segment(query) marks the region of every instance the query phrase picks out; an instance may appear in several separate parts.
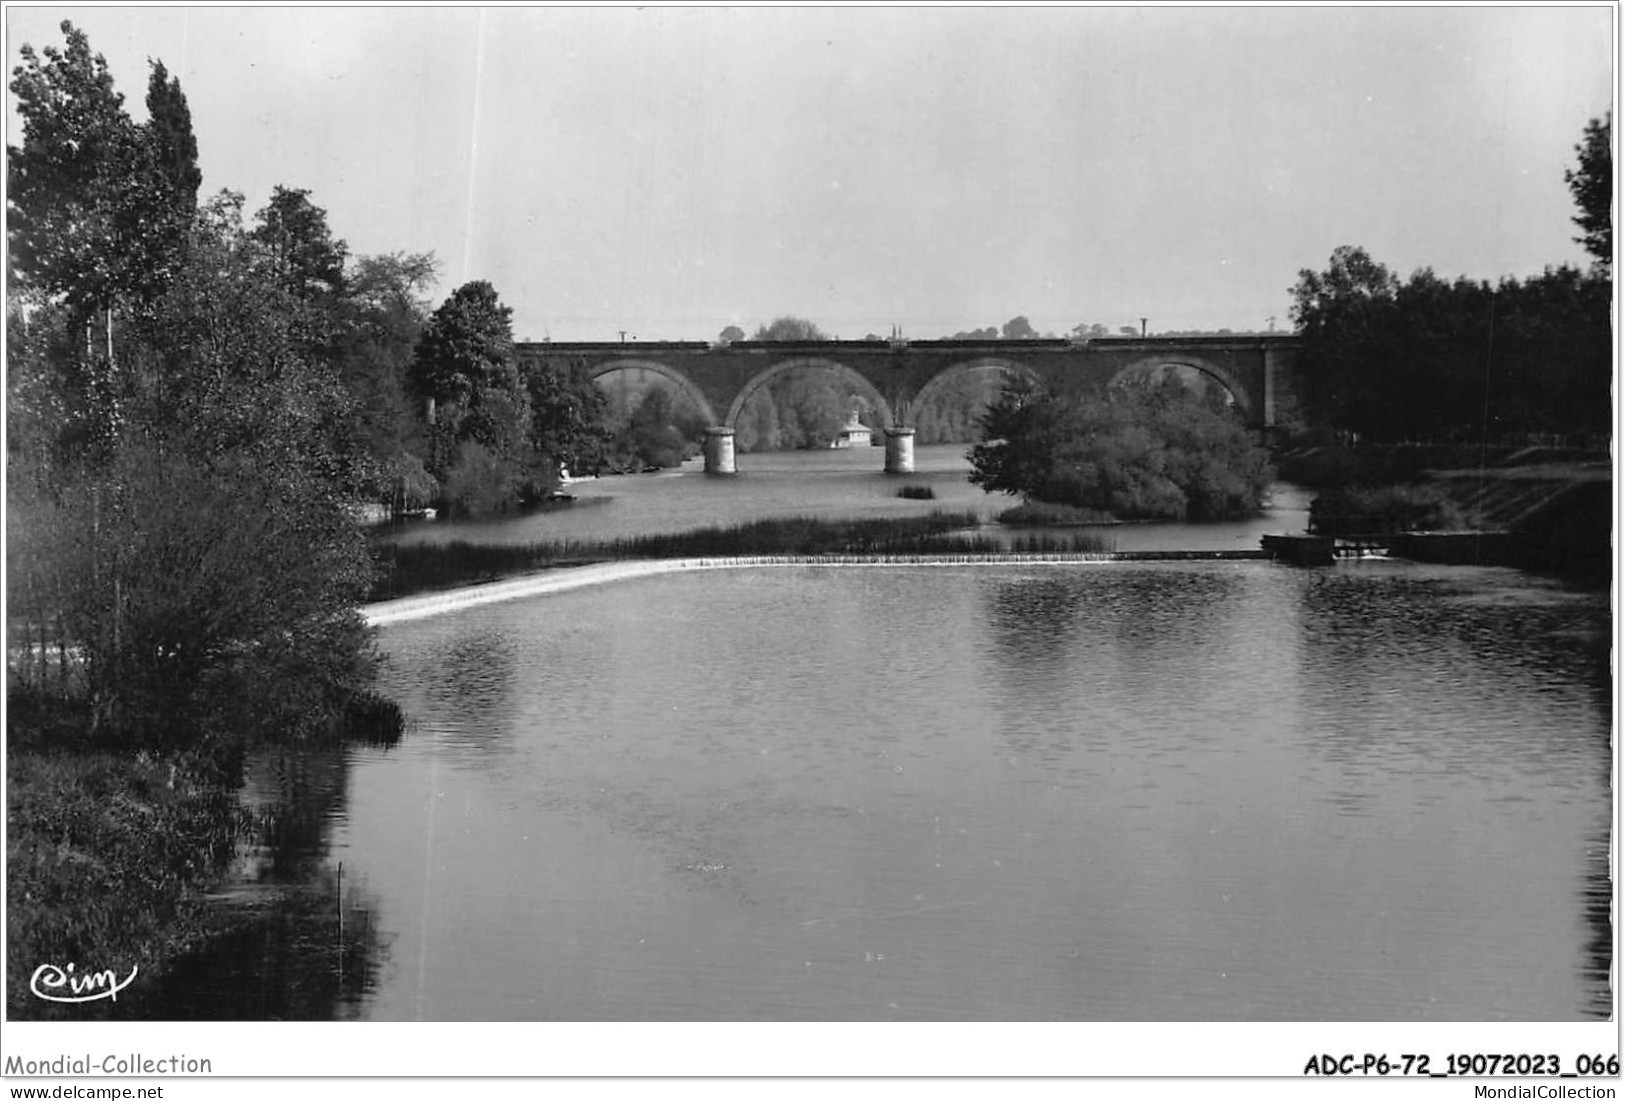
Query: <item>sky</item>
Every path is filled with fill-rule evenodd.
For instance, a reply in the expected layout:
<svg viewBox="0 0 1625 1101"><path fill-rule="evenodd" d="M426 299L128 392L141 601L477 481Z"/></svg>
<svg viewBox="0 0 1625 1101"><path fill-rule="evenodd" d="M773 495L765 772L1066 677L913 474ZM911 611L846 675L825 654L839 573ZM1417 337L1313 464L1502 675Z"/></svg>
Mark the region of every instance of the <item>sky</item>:
<svg viewBox="0 0 1625 1101"><path fill-rule="evenodd" d="M1403 277L1424 266L1447 278L1529 276L1555 264L1585 265L1565 178L1587 122L1613 106L1614 6L1526 7L573 7L86 7L9 5L5 13L9 70L23 45L61 45L60 21L71 18L108 62L132 115L142 119L149 57L179 77L193 113L206 195L229 187L258 211L276 185L307 188L353 255L431 251L441 262L435 304L466 280L487 279L512 311L520 340L709 339L790 313L848 340L874 333L933 338L1026 316L1041 333L1064 333L1081 322L1171 330L1290 328L1291 286L1341 245L1358 245ZM21 140L15 113L7 107L8 144Z"/></svg>

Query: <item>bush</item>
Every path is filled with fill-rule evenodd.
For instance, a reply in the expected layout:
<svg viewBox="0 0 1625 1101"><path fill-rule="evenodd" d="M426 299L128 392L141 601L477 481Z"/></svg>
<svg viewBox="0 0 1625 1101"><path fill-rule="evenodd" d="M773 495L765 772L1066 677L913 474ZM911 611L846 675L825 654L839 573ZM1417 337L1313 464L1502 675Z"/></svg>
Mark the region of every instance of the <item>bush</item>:
<svg viewBox="0 0 1625 1101"><path fill-rule="evenodd" d="M371 584L366 540L346 514L344 499L270 464L227 471L145 445L123 447L92 476L51 496L16 495L13 507L26 516L30 542L14 546L9 565L13 614L31 638L52 631L64 644L45 665L31 664L12 685L75 700L89 731L149 748L234 738L290 739L331 729L348 698L371 685L377 655L374 642L354 608Z"/></svg>
<svg viewBox="0 0 1625 1101"><path fill-rule="evenodd" d="M516 465L479 443L465 443L457 449L456 456L445 475L442 501L448 512L454 515L479 515L502 511L519 497L520 477Z"/></svg>
<svg viewBox="0 0 1625 1101"><path fill-rule="evenodd" d="M1439 487L1416 484L1401 484L1375 487L1343 487L1322 493L1311 503L1309 531L1323 535L1382 535L1405 531L1460 530L1471 526L1459 507Z"/></svg>
<svg viewBox="0 0 1625 1101"><path fill-rule="evenodd" d="M376 746L391 746L399 743L405 728L405 713L397 702L376 692L368 692L356 696L348 702L344 715L342 733L345 738L359 743Z"/></svg>
<svg viewBox="0 0 1625 1101"><path fill-rule="evenodd" d="M11 753L8 758L8 863L7 1005L9 1017L52 1017L61 1012L27 993L33 969L45 963L113 969L121 979L136 965L149 975L151 961L169 957L199 936L205 922L201 892L215 879L238 840L251 834L252 824L227 781L177 759L87 754ZM76 1019L92 1007L74 1005ZM115 1002L93 1003L104 1011Z"/></svg>
<svg viewBox="0 0 1625 1101"><path fill-rule="evenodd" d="M934 489L928 485L908 485L900 488L897 492L896 497L907 499L932 500L936 497Z"/></svg>
<svg viewBox="0 0 1625 1101"><path fill-rule="evenodd" d="M1232 413L1187 390L1176 378L1156 387L1123 391L1099 400L1054 397L1023 380L1012 384L982 419L984 442L971 449L972 483L987 490L1022 494L1030 500L1068 505L1123 519L1220 520L1257 513L1274 474L1266 451Z"/></svg>

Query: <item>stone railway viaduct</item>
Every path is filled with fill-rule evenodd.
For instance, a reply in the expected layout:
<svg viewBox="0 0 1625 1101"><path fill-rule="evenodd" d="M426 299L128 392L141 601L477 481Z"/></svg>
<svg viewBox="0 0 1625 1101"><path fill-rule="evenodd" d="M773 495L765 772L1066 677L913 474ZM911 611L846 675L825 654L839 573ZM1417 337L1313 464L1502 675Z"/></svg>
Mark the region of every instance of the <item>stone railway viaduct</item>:
<svg viewBox="0 0 1625 1101"><path fill-rule="evenodd" d="M1299 340L1294 334L1269 334L1234 336L1007 340L931 340L768 342L521 343L516 350L522 362L585 362L594 378L625 370L642 370L662 377L694 403L710 424L705 455L706 472L722 474L735 472L733 433L744 406L754 392L785 371L812 367L834 373L872 405L886 434L886 471L904 473L913 469L913 429L908 425L910 410L923 407L938 389L965 373L993 370L1040 381L1050 392L1101 394L1121 376L1169 365L1191 367L1224 385L1249 428L1274 429L1296 405Z"/></svg>

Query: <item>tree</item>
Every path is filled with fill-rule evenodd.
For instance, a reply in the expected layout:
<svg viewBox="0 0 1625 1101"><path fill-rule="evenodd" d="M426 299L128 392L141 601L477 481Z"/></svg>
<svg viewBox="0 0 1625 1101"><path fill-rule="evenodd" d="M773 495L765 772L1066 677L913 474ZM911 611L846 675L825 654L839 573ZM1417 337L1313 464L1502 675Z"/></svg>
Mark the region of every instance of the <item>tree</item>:
<svg viewBox="0 0 1625 1101"><path fill-rule="evenodd" d="M564 361L546 359L527 364L525 375L531 410L531 447L554 470L566 468L577 473L596 473L604 466L611 434L607 421L607 397L594 380L584 359L574 358Z"/></svg>
<svg viewBox="0 0 1625 1101"><path fill-rule="evenodd" d="M494 288L486 281L472 281L456 289L434 313L417 346L410 378L417 393L438 403L470 401L478 387L505 380L512 368L514 349L511 327L512 310L501 303Z"/></svg>
<svg viewBox="0 0 1625 1101"><path fill-rule="evenodd" d="M112 367L116 313L142 307L163 292L183 250L196 199L196 148L178 81L160 79L157 68L148 107L156 113L148 125L136 126L125 111L103 56L92 53L86 36L69 22L61 23L67 48L46 47L41 55L25 44L10 86L23 127L23 146L8 148L9 254L15 286L36 299L65 301L86 333L87 358L92 345L90 326L93 315L100 315L102 354Z"/></svg>
<svg viewBox="0 0 1625 1101"><path fill-rule="evenodd" d="M745 340L745 334L743 330L736 325L729 325L720 332L719 336L719 340L725 343L731 343L737 341Z"/></svg>
<svg viewBox="0 0 1625 1101"><path fill-rule="evenodd" d="M457 288L435 312L416 347L410 373L411 390L426 403L431 447L425 465L442 484L459 461L458 448L467 443L478 444L491 458L481 460L481 470L494 463L504 469L503 482L519 489L535 456L529 451L531 414L528 391L514 355L510 308L502 304L493 286L485 281L474 281ZM475 498L464 494L465 504Z"/></svg>
<svg viewBox="0 0 1625 1101"><path fill-rule="evenodd" d="M1039 335L1025 316L1017 316L1006 322L1002 327L1001 334L1004 339L1033 339Z"/></svg>
<svg viewBox="0 0 1625 1101"><path fill-rule="evenodd" d="M1611 281L1566 266L1524 281L1507 276L1496 283L1459 277L1450 282L1423 268L1402 282L1358 248L1339 248L1326 272L1302 272L1294 293L1294 318L1303 341L1301 362L1310 409L1322 421L1375 442L1513 442L1532 433L1600 433L1608 430Z"/></svg>
<svg viewBox="0 0 1625 1101"><path fill-rule="evenodd" d="M325 210L311 203L308 189L291 189L279 185L274 187L269 204L256 213L256 225L251 236L268 250L274 274L288 291L301 301L338 296L344 289L344 267L348 247L344 241L334 239L329 229Z"/></svg>
<svg viewBox="0 0 1625 1101"><path fill-rule="evenodd" d="M1400 281L1360 247L1344 246L1335 249L1325 272L1301 270L1293 294L1292 318L1303 343L1301 358L1306 399L1318 416L1340 427L1369 432L1388 415L1383 407L1395 392L1381 376L1395 365L1395 331L1389 323Z"/></svg>
<svg viewBox="0 0 1625 1101"><path fill-rule="evenodd" d="M1000 395L1004 381L1003 372L991 369L963 371L946 379L942 385L933 388L933 397L911 409L911 419L916 431L916 443L923 444L969 442L977 439L980 419L987 409Z"/></svg>
<svg viewBox="0 0 1625 1101"><path fill-rule="evenodd" d="M829 446L846 423L854 407L856 397L828 370L814 366L790 369L775 376L767 385L757 388L746 401L739 415L737 445L742 451L756 451L823 448Z"/></svg>
<svg viewBox="0 0 1625 1101"><path fill-rule="evenodd" d="M769 324L759 326L752 339L760 341L799 341L804 342L825 341L830 338L814 323L808 320L791 316L780 316Z"/></svg>
<svg viewBox="0 0 1625 1101"><path fill-rule="evenodd" d="M68 51L25 56L14 84L24 140L11 152L7 373L7 697L12 806L9 818L11 897L25 903L7 961L45 958L150 959L186 950L175 920L253 832L234 792L245 750L260 742L291 743L289 759L308 760L313 743L354 731L361 718L383 739L399 732L399 709L371 695L377 654L373 633L355 609L371 587L371 554L352 517L354 472L331 427L345 394L326 364L305 355L294 300L275 283L242 227L238 196L195 213L196 151L179 87L155 66L148 125L129 126L102 61L68 25ZM77 898L109 898L88 921L75 916Z"/></svg>
<svg viewBox="0 0 1625 1101"><path fill-rule="evenodd" d="M1593 119L1587 124L1582 142L1576 146L1578 168L1565 171L1565 179L1579 209L1573 220L1583 232L1576 242L1581 244L1605 273L1611 271L1613 181L1611 147L1611 110L1600 119Z"/></svg>
<svg viewBox="0 0 1625 1101"><path fill-rule="evenodd" d="M170 76L161 61L152 61L146 101L149 119L139 130L138 162L133 168L139 198L131 212L131 237L141 244L128 281L139 303L148 303L167 286L182 263L197 210L197 195L201 180L197 145L187 101L178 79Z"/></svg>
<svg viewBox="0 0 1625 1101"><path fill-rule="evenodd" d="M1014 380L983 417L984 440L971 450L972 482L988 490L1022 494L1031 499L1079 507L1125 519L1219 520L1256 512L1273 476L1266 453L1233 415L1199 399L1174 379L1157 388L1122 391L1104 400L1056 397L1022 379Z"/></svg>
<svg viewBox="0 0 1625 1101"><path fill-rule="evenodd" d="M111 299L119 263L116 233L123 180L133 167L138 137L102 55L91 53L86 34L64 21L65 51L48 46L40 57L29 44L20 49L23 64L14 69L10 86L23 127L23 146L8 148L8 242L13 275L23 289L70 300L75 306L102 307Z"/></svg>
<svg viewBox="0 0 1625 1101"><path fill-rule="evenodd" d="M671 392L664 386L656 385L644 393L633 411L626 429L617 442L622 466L636 468L677 466L695 452L694 436L702 427L698 418L689 415L680 409Z"/></svg>
<svg viewBox="0 0 1625 1101"><path fill-rule="evenodd" d="M149 118L147 129L154 157L156 174L161 183L165 205L185 224L196 213L198 191L202 178L198 160L198 149L188 104L178 79L169 76L163 62L152 61L146 102Z"/></svg>
<svg viewBox="0 0 1625 1101"><path fill-rule="evenodd" d="M350 422L358 446L374 459L376 475L366 494L371 500L392 502L400 508L425 506L435 498L437 488L422 464L428 448L421 403L413 399L408 378L415 348L427 324L430 311L423 294L434 281L438 264L432 254L395 253L360 257L346 271L344 296L332 303L331 323L338 333L332 345L333 363L355 409Z"/></svg>
<svg viewBox="0 0 1625 1101"><path fill-rule="evenodd" d="M357 477L348 457L334 448L329 419L344 395L329 368L302 355L291 297L268 278L240 228L217 210L210 221L201 220L166 291L131 320L114 397L122 412L97 447L31 472L31 482L11 482L34 539L9 560L20 614L42 636L48 626L62 644L63 694L81 700L93 731L128 740L193 745L254 735L288 739L328 728L368 686L375 651L355 608L370 584L370 557L349 513ZM10 350L16 365L76 354L56 339L50 317L67 315L66 305L42 307L31 325L11 330L31 346ZM51 410L36 391L60 385L63 373L29 370L30 412Z"/></svg>
<svg viewBox="0 0 1625 1101"><path fill-rule="evenodd" d="M981 441L973 447L969 455L973 470L968 480L987 491L1029 495L1051 481L1055 457L1065 432L1066 406L1050 396L1040 384L1022 375L1010 380L998 398L985 411L980 421Z"/></svg>
<svg viewBox="0 0 1625 1101"><path fill-rule="evenodd" d="M48 353L17 356L11 365L29 375L27 386L37 398L48 395L56 418L37 424L36 442L50 436L50 446L32 451L31 461L72 465L107 457L124 426L127 396L133 384L115 354L120 328L165 293L184 257L193 220L195 148L178 81L156 78L149 104L154 120L137 127L128 116L103 56L93 53L86 34L64 21L65 48L47 47L39 54L25 44L10 86L22 125L23 145L8 148L8 251L11 267L8 308L13 316L24 310L35 320L34 335L51 334Z"/></svg>
<svg viewBox="0 0 1625 1101"><path fill-rule="evenodd" d="M818 367L786 372L772 381L772 399L778 411L780 426L780 446L789 448L812 449L827 447L845 424L853 407L852 397L831 373Z"/></svg>
<svg viewBox="0 0 1625 1101"><path fill-rule="evenodd" d="M783 444L778 412L769 386L759 389L751 395L742 408L737 421L736 445L742 453L779 450Z"/></svg>

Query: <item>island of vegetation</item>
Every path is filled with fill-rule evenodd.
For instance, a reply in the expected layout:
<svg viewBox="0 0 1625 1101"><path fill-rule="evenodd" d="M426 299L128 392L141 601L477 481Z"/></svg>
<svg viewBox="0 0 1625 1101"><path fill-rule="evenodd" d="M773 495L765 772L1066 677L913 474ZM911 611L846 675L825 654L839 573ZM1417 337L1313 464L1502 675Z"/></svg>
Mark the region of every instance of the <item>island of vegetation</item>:
<svg viewBox="0 0 1625 1101"><path fill-rule="evenodd" d="M1144 519L1206 521L1231 519L1257 513L1275 476L1267 449L1222 402L1215 391L1193 391L1174 377L1149 386L1126 388L1103 399L1052 396L1025 379L1013 382L983 416L983 441L971 449L971 481L984 489L1022 495L1029 503L1000 517L1020 523L1094 522Z"/></svg>

